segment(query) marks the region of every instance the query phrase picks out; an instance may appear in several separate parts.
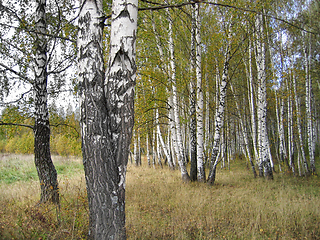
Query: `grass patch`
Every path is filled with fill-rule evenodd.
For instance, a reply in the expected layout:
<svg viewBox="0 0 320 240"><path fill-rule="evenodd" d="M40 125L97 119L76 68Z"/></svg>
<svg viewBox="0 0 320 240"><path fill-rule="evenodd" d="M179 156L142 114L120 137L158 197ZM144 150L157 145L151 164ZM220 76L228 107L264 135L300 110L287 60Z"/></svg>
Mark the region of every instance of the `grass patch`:
<svg viewBox="0 0 320 240"><path fill-rule="evenodd" d="M2 154L0 157L0 184L4 183L7 184L11 184L20 181L38 180L37 170L34 164L34 155L24 155ZM66 176L64 175L72 176L73 174L77 174L83 172L83 168L82 161L78 158L73 157L69 157L53 156L52 158L56 169L59 176Z"/></svg>
<svg viewBox="0 0 320 240"><path fill-rule="evenodd" d="M211 187L204 184L193 183L187 184L181 183L179 171L172 171L165 169L154 169L143 165L142 167L128 166L126 199L127 239L320 239L320 203L320 183L318 175L307 178L302 178L276 173L274 181L267 181L263 179L253 179L250 171L246 169L245 163L238 162L231 165L231 170L218 170L216 184ZM59 158L54 160L56 166L65 166L58 170L64 173L59 175L59 183L61 198L61 207L59 212L53 205L36 206L39 196L39 186L36 180L19 181L0 184L0 239L85 239L88 228L88 213L83 169L72 171L68 165L73 162L66 158ZM81 160L74 160L81 164Z"/></svg>

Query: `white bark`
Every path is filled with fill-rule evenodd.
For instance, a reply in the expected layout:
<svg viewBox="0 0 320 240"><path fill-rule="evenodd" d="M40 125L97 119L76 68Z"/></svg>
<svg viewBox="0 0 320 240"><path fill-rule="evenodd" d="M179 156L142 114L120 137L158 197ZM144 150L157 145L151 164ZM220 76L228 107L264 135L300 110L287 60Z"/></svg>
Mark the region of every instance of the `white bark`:
<svg viewBox="0 0 320 240"><path fill-rule="evenodd" d="M276 101L276 111L277 123L279 139L279 151L280 161L282 162L286 162L288 165L288 160L286 148L285 143L284 121L284 112L283 99L280 99L280 111L277 109L279 109L278 105L278 100L277 91L275 91Z"/></svg>
<svg viewBox="0 0 320 240"><path fill-rule="evenodd" d="M204 140L203 117L203 112L204 104L202 88L202 82L201 59L201 39L200 30L201 26L200 19L200 4L196 4L195 16L196 24L195 32L196 40L196 68L197 90L197 97L196 110L197 132L197 175L198 181L203 182L205 181L204 160Z"/></svg>
<svg viewBox="0 0 320 240"><path fill-rule="evenodd" d="M138 165L141 165L141 137L139 131L138 132L138 153L137 151L138 159Z"/></svg>
<svg viewBox="0 0 320 240"><path fill-rule="evenodd" d="M134 146L133 153L135 165L137 166L139 165L138 156L138 146L136 134L136 130L134 130L133 133L133 140L134 144L133 144Z"/></svg>
<svg viewBox="0 0 320 240"><path fill-rule="evenodd" d="M245 61L244 61L246 68L248 87L248 96L250 108L251 123L252 137L254 151L254 155L255 161L257 164L259 160L259 156L257 146L257 131L256 122L255 111L256 113L254 97L253 83L252 64L252 44L250 39L249 41L249 47L248 49L249 55L248 59L249 65L248 67Z"/></svg>
<svg viewBox="0 0 320 240"><path fill-rule="evenodd" d="M221 82L219 88L219 99L216 110L215 123L215 130L214 135L212 152L210 162L210 170L208 178L208 184L214 184L217 164L219 163L219 157L218 157L220 146L221 135L221 131L224 121L224 116L226 99L227 81L228 77L229 59L229 46L227 46L225 56L225 60Z"/></svg>
<svg viewBox="0 0 320 240"><path fill-rule="evenodd" d="M35 50L34 61L34 81L33 85L34 93L34 108L35 112L34 132L34 159L39 179L41 191L40 201L41 203L48 202L59 204L59 195L57 173L51 158L50 145L50 127L49 122L48 99L47 85L48 79L47 66L49 59L47 56L47 42L48 40L45 35L47 30L46 21L47 16L46 11L46 0L36 0L35 19L35 27L37 32L34 45Z"/></svg>
<svg viewBox="0 0 320 240"><path fill-rule="evenodd" d="M301 156L302 160L301 160L303 164L304 170L307 174L309 173L309 169L305 154L303 140L302 132L301 127L301 116L300 105L300 101L299 97L297 93L296 80L295 76L293 76L293 81L294 91L296 110L297 114L296 115L297 126L298 132L299 144L296 145L299 146L299 159Z"/></svg>
<svg viewBox="0 0 320 240"><path fill-rule="evenodd" d="M207 75L206 76L206 102L205 100L206 106L205 123L205 150L206 154L208 154L209 145L210 141L210 98L209 85L209 81ZM206 156L207 159L207 155Z"/></svg>
<svg viewBox="0 0 320 240"><path fill-rule="evenodd" d="M258 111L258 132L259 154L259 175L264 176L271 179L273 178L272 170L269 157L269 149L267 129L266 121L267 109L266 86L266 75L265 52L264 35L263 18L262 14L257 14L255 24L256 30L256 34L257 40L255 41L256 45L256 60L258 79Z"/></svg>
<svg viewBox="0 0 320 240"><path fill-rule="evenodd" d="M196 121L196 83L195 79L196 59L196 21L195 17L196 13L196 8L195 4L192 5L191 20L191 51L190 76L191 76L190 83L190 125L189 141L190 143L190 177L191 181L197 181L197 141L196 130L197 126Z"/></svg>
<svg viewBox="0 0 320 240"><path fill-rule="evenodd" d="M235 94L232 84L230 82L230 87L234 97L237 111L238 113L240 125L241 130L243 137L245 148L245 152L251 165L254 177L256 177L257 176L255 168L250 149L248 137L246 126L245 126L241 112L239 104L239 101Z"/></svg>
<svg viewBox="0 0 320 240"><path fill-rule="evenodd" d="M305 43L305 47L304 52L305 56L305 72L306 76L305 79L306 97L305 101L306 107L307 132L308 140L308 145L309 155L310 167L311 173L315 173L316 170L315 167L314 150L315 152L314 133L313 125L312 108L312 82L310 74L310 56L311 52L309 48L309 53L308 55L308 50L307 43ZM311 49L311 45L310 40L308 43Z"/></svg>
<svg viewBox="0 0 320 240"><path fill-rule="evenodd" d="M152 132L152 163L154 168L155 168L156 160L156 147L155 149L156 142L155 137L156 139L156 129L153 129Z"/></svg>
<svg viewBox="0 0 320 240"><path fill-rule="evenodd" d="M170 169L173 169L174 168L172 162L169 152L165 143L164 142L161 131L159 121L159 113L157 108L156 111L156 121L157 127L156 125L158 137L164 153L167 159Z"/></svg>
<svg viewBox="0 0 320 240"><path fill-rule="evenodd" d="M288 103L287 101L288 119L287 123L288 125L288 147L288 151L289 165L293 173L294 175L295 173L295 167L293 159L294 158L294 154L293 129L293 113L292 106L291 89L289 85L289 81L287 81Z"/></svg>
<svg viewBox="0 0 320 240"><path fill-rule="evenodd" d="M178 101L177 91L176 74L175 58L174 53L173 31L172 29L173 25L173 23L172 18L168 10L169 26L169 41L170 61L171 71L172 93L172 101L173 115L173 119L175 124L176 140L178 159L178 161L181 173L182 179L184 181L188 181L191 179L190 178L185 165L184 152L183 148L182 135L179 116Z"/></svg>
<svg viewBox="0 0 320 240"><path fill-rule="evenodd" d="M148 166L151 166L150 152L149 147L149 135L147 132L146 137L146 150L147 160Z"/></svg>

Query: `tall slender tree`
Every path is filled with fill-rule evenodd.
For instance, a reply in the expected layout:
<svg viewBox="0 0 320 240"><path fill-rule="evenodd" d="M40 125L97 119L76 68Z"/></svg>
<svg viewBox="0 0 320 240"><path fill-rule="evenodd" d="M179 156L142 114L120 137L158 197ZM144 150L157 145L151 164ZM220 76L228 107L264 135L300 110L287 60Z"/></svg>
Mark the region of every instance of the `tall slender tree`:
<svg viewBox="0 0 320 240"><path fill-rule="evenodd" d="M266 178L273 179L272 168L270 163L268 138L267 129L266 119L267 115L267 97L266 80L265 45L263 16L262 13L257 14L255 21L256 33L257 38L255 42L256 46L256 60L258 80L258 110L257 108L258 116L258 135L259 157L259 176L265 176Z"/></svg>
<svg viewBox="0 0 320 240"><path fill-rule="evenodd" d="M227 88L228 74L230 57L229 42L226 48L224 66L222 74L222 77L219 89L219 98L217 104L215 120L215 127L212 152L210 162L210 168L207 182L211 185L214 184L216 175L216 169L219 162L218 154L219 154L220 145L221 139L222 129L224 122L225 109L226 101L226 94Z"/></svg>
<svg viewBox="0 0 320 240"><path fill-rule="evenodd" d="M47 65L48 62L47 57L47 40L45 36L46 32L46 0L37 0L37 4L35 18L35 24L37 32L35 46L36 50L35 55L35 77L34 81L35 103L34 102L35 107L34 144L35 163L39 178L41 189L41 195L40 202L50 201L55 203L59 203L59 195L58 188L57 173L51 158L50 147L50 130L49 121L47 85L48 80Z"/></svg>
<svg viewBox="0 0 320 240"><path fill-rule="evenodd" d="M202 87L202 82L201 59L201 34L200 30L201 26L200 13L200 4L196 4L195 15L196 28L195 29L196 55L196 59L195 63L196 67L197 91L196 117L197 123L197 175L198 181L203 182L205 181L204 154L204 132L203 117L204 103Z"/></svg>
<svg viewBox="0 0 320 240"><path fill-rule="evenodd" d="M305 68L305 87L306 91L305 102L306 106L307 128L307 132L308 144L309 156L311 174L316 172L314 156L315 147L314 140L314 131L312 111L312 80L310 72L311 60L311 36L308 37L307 34L304 34L305 40L304 52Z"/></svg>
<svg viewBox="0 0 320 240"><path fill-rule="evenodd" d="M169 22L169 41L170 61L171 71L170 75L172 84L172 118L174 121L174 131L176 136L176 140L175 144L176 152L181 173L182 181L190 181L190 177L188 173L186 167L185 163L186 165L185 155L183 147L182 136L180 121L179 117L178 100L177 92L176 73L175 55L174 51L173 30L173 20L168 10Z"/></svg>
<svg viewBox="0 0 320 240"><path fill-rule="evenodd" d="M190 144L190 177L191 181L196 181L197 179L197 145L196 112L196 85L194 75L195 68L196 62L196 21L195 16L196 8L195 4L192 5L191 14L191 47L190 56L191 60L190 67L190 119L190 130L189 134Z"/></svg>

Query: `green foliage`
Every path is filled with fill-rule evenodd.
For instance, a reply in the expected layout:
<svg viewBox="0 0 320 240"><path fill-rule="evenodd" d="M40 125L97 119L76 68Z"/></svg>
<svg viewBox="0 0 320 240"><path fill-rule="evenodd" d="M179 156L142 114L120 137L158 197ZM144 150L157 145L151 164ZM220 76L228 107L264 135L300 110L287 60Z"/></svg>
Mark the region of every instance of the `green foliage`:
<svg viewBox="0 0 320 240"><path fill-rule="evenodd" d="M0 118L0 122L6 123L17 124L26 124L28 123L30 118L29 117L27 113L26 109L21 108L18 106L12 105L8 105L2 112ZM14 137L15 136L23 134L26 130L26 128L25 127L15 126L1 126L0 124L0 136L5 139L9 138L9 139Z"/></svg>
<svg viewBox="0 0 320 240"><path fill-rule="evenodd" d="M51 153L56 155L67 156L71 155L76 156L81 156L81 150L80 127L76 115L70 107L65 114L62 109L58 110L54 105L50 109L51 139ZM32 129L20 126L0 126L0 152L6 153L27 154L32 154L34 150L34 137ZM28 112L20 109L16 106L7 106L2 113L0 119L3 123L24 124L32 126L32 121L25 112Z"/></svg>
<svg viewBox="0 0 320 240"><path fill-rule="evenodd" d="M20 136L16 136L8 139L8 140L4 148L5 152L9 153L26 154L32 154L34 149L34 139L33 134L30 130L30 133L26 133Z"/></svg>
<svg viewBox="0 0 320 240"><path fill-rule="evenodd" d="M71 138L65 135L61 134L57 135L51 140L51 147L52 153L57 154L63 156L67 156L71 155L76 156L80 156L81 154L81 143L79 138Z"/></svg>

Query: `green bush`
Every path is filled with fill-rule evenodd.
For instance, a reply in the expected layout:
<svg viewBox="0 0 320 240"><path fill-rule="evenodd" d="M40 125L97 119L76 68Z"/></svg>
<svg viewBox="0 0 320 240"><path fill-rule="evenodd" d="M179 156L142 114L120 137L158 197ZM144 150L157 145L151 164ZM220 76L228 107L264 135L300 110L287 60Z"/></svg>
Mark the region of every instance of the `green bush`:
<svg viewBox="0 0 320 240"><path fill-rule="evenodd" d="M63 156L67 156L71 155L76 156L80 156L81 154L81 143L79 139L75 138L68 137L65 135L60 134L56 136L51 138L51 150L53 154L57 154Z"/></svg>
<svg viewBox="0 0 320 240"><path fill-rule="evenodd" d="M25 133L21 136L16 136L8 140L4 148L5 152L11 153L24 154L32 154L34 151L34 138L32 133Z"/></svg>

